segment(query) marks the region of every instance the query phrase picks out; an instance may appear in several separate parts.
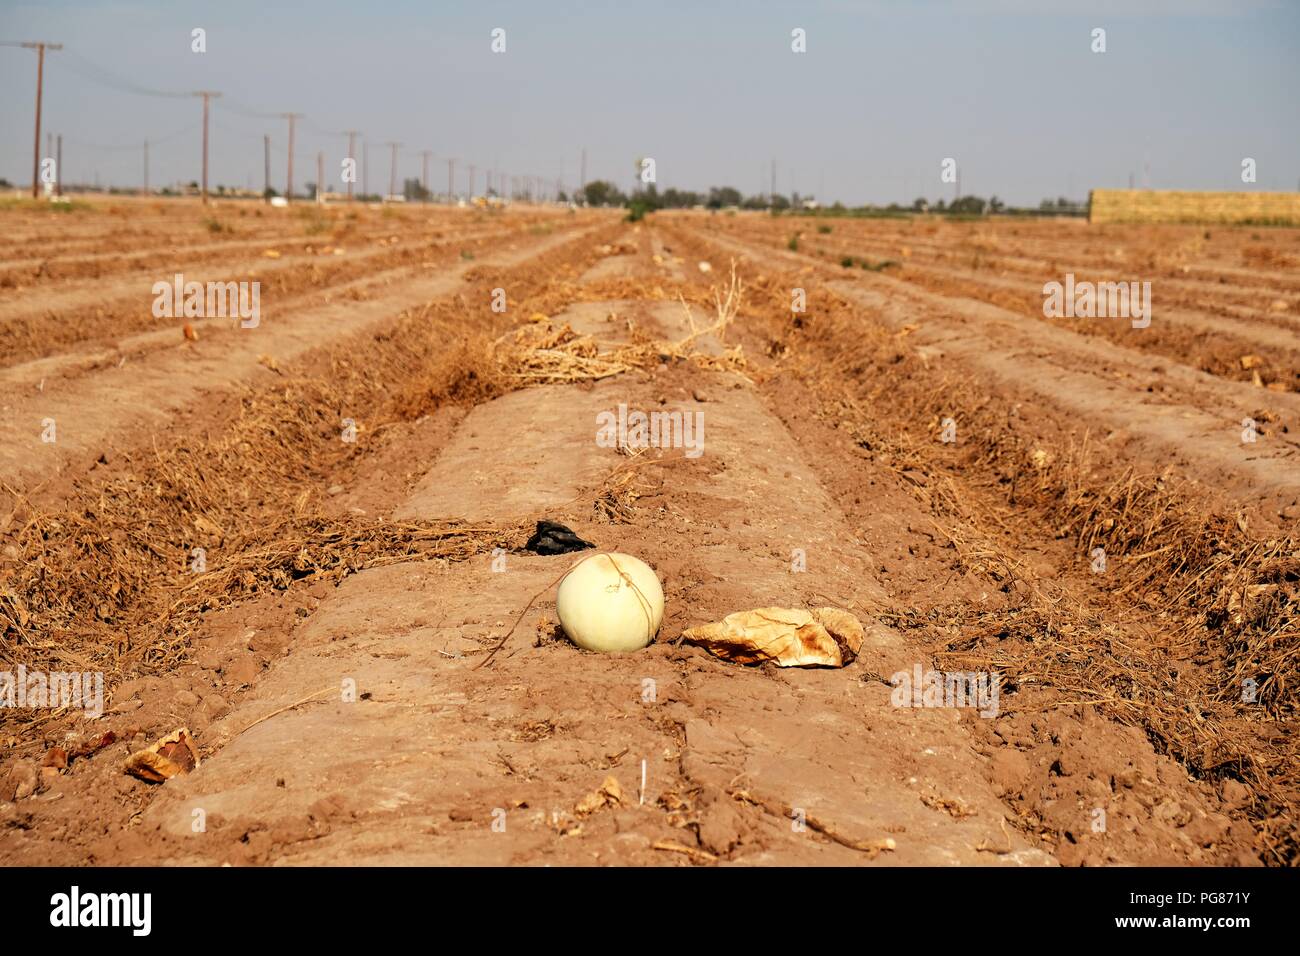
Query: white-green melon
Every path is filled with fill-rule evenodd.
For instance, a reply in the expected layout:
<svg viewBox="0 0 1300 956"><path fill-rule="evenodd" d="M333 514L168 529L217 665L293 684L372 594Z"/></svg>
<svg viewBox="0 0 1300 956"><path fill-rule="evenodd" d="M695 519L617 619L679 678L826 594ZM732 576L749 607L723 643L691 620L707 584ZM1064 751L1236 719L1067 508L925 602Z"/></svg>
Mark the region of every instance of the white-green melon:
<svg viewBox="0 0 1300 956"><path fill-rule="evenodd" d="M664 606L662 586L653 569L636 557L621 553L602 553L588 557L570 571L560 583L557 596L557 611L563 630L573 642L584 649L608 653L627 653L642 649L652 641L662 622Z"/></svg>

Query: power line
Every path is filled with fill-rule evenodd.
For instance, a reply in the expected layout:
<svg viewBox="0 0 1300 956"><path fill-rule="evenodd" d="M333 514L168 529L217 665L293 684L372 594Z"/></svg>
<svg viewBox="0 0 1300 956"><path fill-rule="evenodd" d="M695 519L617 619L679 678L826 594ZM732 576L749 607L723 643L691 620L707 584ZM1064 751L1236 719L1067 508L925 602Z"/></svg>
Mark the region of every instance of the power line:
<svg viewBox="0 0 1300 956"><path fill-rule="evenodd" d="M91 149L114 152L119 151L136 150L140 148L140 141L118 144L103 144L87 142L73 137L65 137L68 143L83 149ZM170 141L192 132L198 128L198 124L190 124L185 127L163 136L151 137L149 141L156 145ZM220 129L221 125L214 122L213 125Z"/></svg>
<svg viewBox="0 0 1300 956"><path fill-rule="evenodd" d="M140 86L119 76L78 54L75 50L70 49L66 52L69 59L67 65L70 71L87 78L94 80L101 85L121 92L161 98L187 98L190 94L186 92L158 90Z"/></svg>
<svg viewBox="0 0 1300 956"><path fill-rule="evenodd" d="M284 153L287 159L286 197L292 198L294 151L296 120L303 119L304 128L320 136L348 136L348 157L356 161L355 138L359 131L324 129L304 119L304 114L265 112L216 91L188 91L156 89L135 83L72 50L68 50L66 65L70 71L104 88L133 95L177 99L199 96L204 99L202 192L206 202L207 194L210 125L240 139L263 138L264 151L270 148L268 138L229 128L210 118L211 100L217 100L217 109L233 115L256 120L289 119L289 144ZM33 49L38 52L37 111L33 161L33 195L39 195L41 101L43 90L43 63L45 50L63 50L63 45L45 41L0 41L0 45ZM477 169L484 168L490 190L495 178L498 192L503 189L507 178L504 172L469 164L469 194L473 196ZM140 143L100 144L69 138L69 143L87 149L115 152L139 149ZM145 141L146 178L148 145L157 146L179 138L194 130L193 124ZM386 143L392 150L390 174L390 193L396 193L397 151L402 143ZM455 160L448 160L448 199L455 195ZM430 152L424 159L422 186L428 191L428 163ZM368 163L363 161L363 175L368 172Z"/></svg>
<svg viewBox="0 0 1300 956"><path fill-rule="evenodd" d="M266 112L260 111L241 103L237 100L229 100L219 105L223 110L237 114L248 118L261 119L273 119L280 118L281 114L273 112Z"/></svg>

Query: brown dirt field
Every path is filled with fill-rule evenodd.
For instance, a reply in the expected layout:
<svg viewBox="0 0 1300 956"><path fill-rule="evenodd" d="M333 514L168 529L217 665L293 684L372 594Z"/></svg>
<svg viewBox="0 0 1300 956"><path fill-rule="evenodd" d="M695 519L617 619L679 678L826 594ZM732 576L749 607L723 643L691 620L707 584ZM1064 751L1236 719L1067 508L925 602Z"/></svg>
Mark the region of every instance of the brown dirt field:
<svg viewBox="0 0 1300 956"><path fill-rule="evenodd" d="M1299 859L1296 685L1300 675L1300 304L1300 231L985 220L973 223L660 213L631 224L612 212L529 209L281 209L177 202L104 204L62 215L12 209L0 248L0 670L102 671L109 699L97 719L68 708L0 709L0 862L10 864L398 864L1295 865ZM577 650L558 629L553 582L573 560L522 549L538 518L561 521L601 548L639 554L660 574L668 605L658 640L638 655L608 656ZM842 670L727 664L680 639L683 629L757 606L848 608L866 629L860 657ZM1153 325L1043 318L1041 284L1069 270L1080 278L1152 280ZM236 321L153 319L151 284L180 270L190 279L261 280L263 323L245 330ZM620 406L703 414L703 454L653 449L631 456L595 442L596 415ZM890 676L916 668L1001 675L998 709L894 706ZM203 761L193 772L153 785L122 772L126 756L181 726L192 732ZM1256 421L1257 442L1241 442L1242 419ZM718 302L739 289L738 312Z"/></svg>

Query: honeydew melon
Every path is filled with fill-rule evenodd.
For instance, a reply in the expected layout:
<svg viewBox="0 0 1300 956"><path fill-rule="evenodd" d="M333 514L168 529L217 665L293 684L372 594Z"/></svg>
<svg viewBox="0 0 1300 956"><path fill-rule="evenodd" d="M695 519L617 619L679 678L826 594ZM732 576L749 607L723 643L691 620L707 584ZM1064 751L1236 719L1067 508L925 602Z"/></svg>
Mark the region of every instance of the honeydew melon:
<svg viewBox="0 0 1300 956"><path fill-rule="evenodd" d="M602 553L588 557L571 570L560 583L557 595L557 610L562 628L573 642L584 649L606 653L629 653L642 649L652 641L663 620L664 598L661 584L653 569L636 557L621 553Z"/></svg>

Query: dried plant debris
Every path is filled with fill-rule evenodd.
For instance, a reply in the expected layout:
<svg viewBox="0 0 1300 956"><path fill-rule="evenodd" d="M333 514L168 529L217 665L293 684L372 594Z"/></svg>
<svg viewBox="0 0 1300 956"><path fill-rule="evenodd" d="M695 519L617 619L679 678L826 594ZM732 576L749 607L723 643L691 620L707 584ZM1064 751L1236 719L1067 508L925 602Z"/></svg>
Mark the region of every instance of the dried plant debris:
<svg viewBox="0 0 1300 956"><path fill-rule="evenodd" d="M199 753L187 728L179 728L148 747L131 755L124 766L125 772L149 783L161 783L175 776L187 774L200 765Z"/></svg>
<svg viewBox="0 0 1300 956"><path fill-rule="evenodd" d="M611 775L605 778L600 787L580 800L576 806L574 812L576 816L581 817L588 816L603 809L619 807L624 803L624 796L620 785L615 777Z"/></svg>
<svg viewBox="0 0 1300 956"><path fill-rule="evenodd" d="M773 662L782 667L843 667L855 659L863 641L863 626L853 614L838 608L826 607L813 609L767 607L730 614L721 621L686 629L681 636L687 641L705 648L721 659L742 664Z"/></svg>

